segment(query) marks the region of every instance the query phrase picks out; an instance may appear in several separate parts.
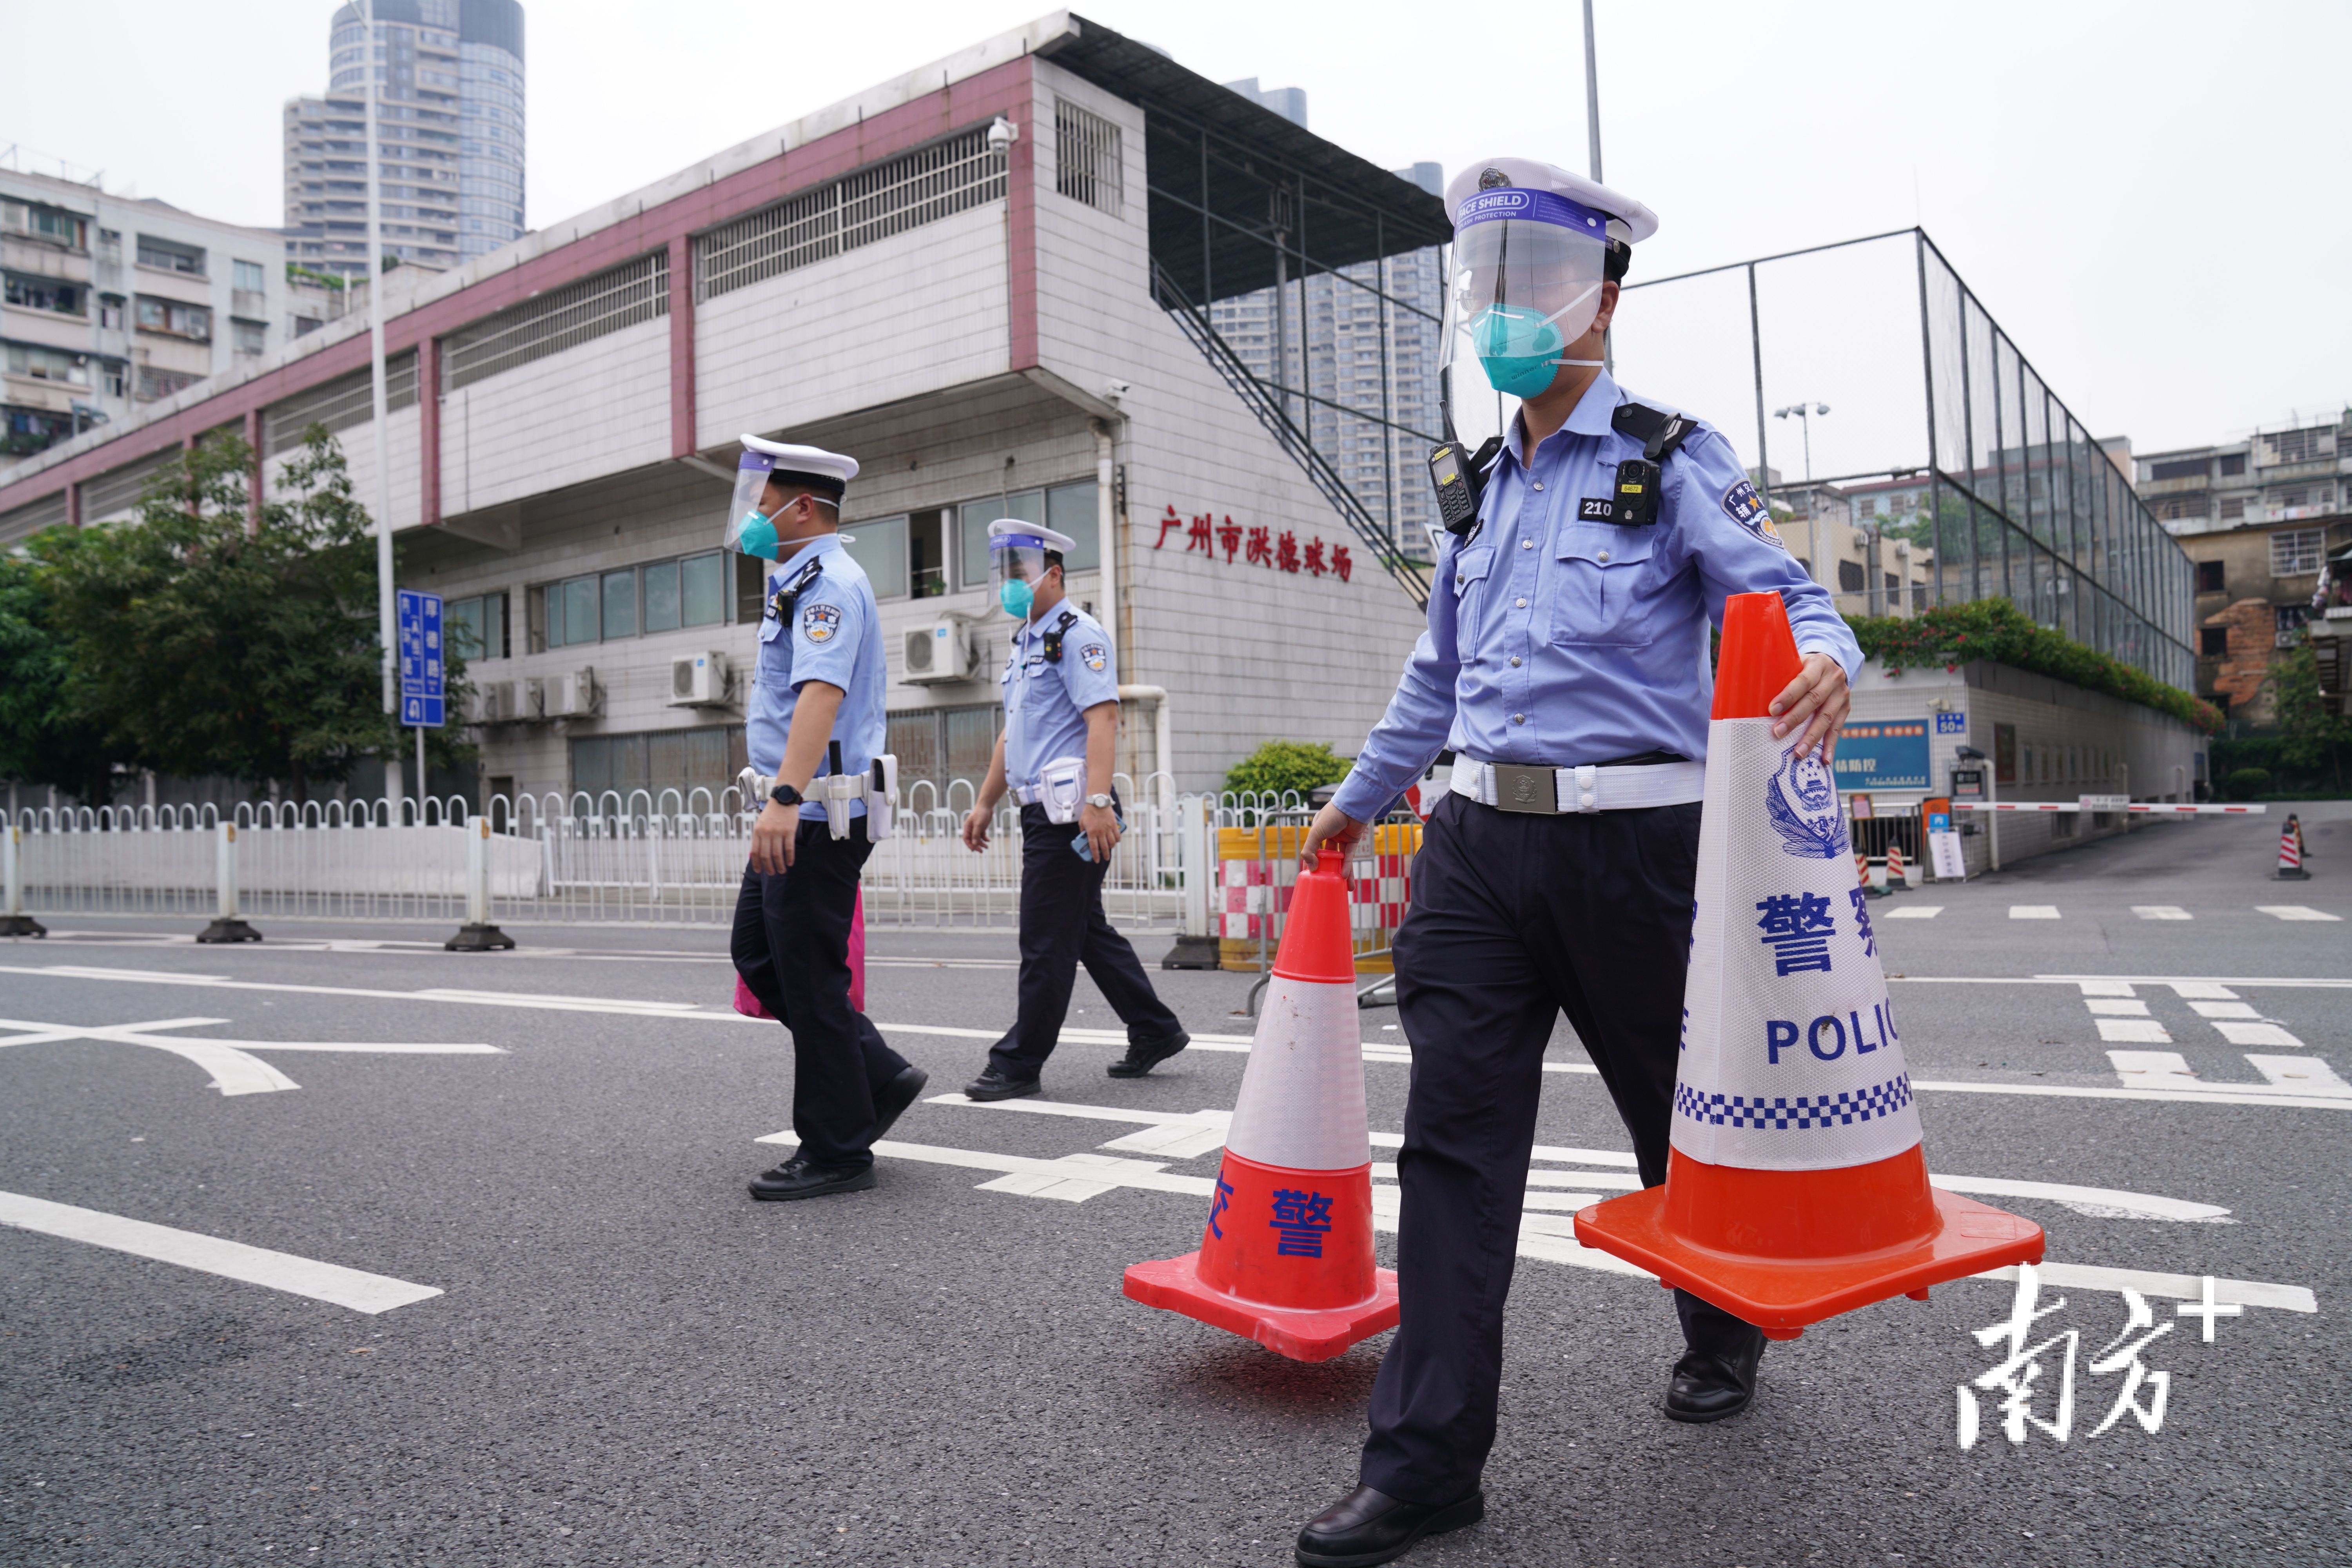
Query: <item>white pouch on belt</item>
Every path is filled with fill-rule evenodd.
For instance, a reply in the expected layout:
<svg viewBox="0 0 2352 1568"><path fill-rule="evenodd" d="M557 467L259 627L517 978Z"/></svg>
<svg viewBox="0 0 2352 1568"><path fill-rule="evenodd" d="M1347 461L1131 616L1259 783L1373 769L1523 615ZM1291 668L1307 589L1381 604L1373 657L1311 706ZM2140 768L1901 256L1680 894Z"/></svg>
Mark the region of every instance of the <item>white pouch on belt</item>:
<svg viewBox="0 0 2352 1568"><path fill-rule="evenodd" d="M870 843L892 837L895 830L895 808L898 803L898 759L893 754L884 753L874 757L866 782L866 795L867 835Z"/></svg>
<svg viewBox="0 0 2352 1568"><path fill-rule="evenodd" d="M1081 759L1064 757L1045 763L1038 775L1040 797L1051 824L1069 824L1076 819L1084 793L1085 761Z"/></svg>
<svg viewBox="0 0 2352 1568"><path fill-rule="evenodd" d="M862 794L863 776L859 774L830 773L814 779L811 788L826 807L826 817L830 837L836 841L845 839L850 836L852 817L847 806Z"/></svg>

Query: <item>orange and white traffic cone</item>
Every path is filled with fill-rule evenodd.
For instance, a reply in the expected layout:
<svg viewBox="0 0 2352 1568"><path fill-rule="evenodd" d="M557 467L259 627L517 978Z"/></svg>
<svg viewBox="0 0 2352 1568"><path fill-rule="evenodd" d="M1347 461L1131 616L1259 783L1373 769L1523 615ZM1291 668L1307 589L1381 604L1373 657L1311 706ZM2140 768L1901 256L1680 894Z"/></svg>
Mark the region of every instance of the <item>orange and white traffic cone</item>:
<svg viewBox="0 0 2352 1568"><path fill-rule="evenodd" d="M1125 1295L1255 1340L1277 1353L1307 1363L1328 1359L1400 1321L1395 1273L1376 1267L1372 1237L1370 1157L1344 858L1327 849L1296 884L1199 1250L1178 1258L1138 1263L1124 1272Z"/></svg>
<svg viewBox="0 0 2352 1568"><path fill-rule="evenodd" d="M1907 875L1899 843L1890 840L1886 863L1888 883L1890 889L1908 886Z"/></svg>
<svg viewBox="0 0 2352 1568"><path fill-rule="evenodd" d="M2034 1223L1929 1185L1918 1116L1869 921L1865 892L1842 882L1848 835L1832 778L1817 755L1798 759L1795 737L1773 739L1768 705L1801 666L1780 597L1737 595L1727 603L1710 738L1684 1031L1665 1184L1583 1209L1574 1219L1577 1240L1640 1266L1780 1339L1795 1339L1806 1325L1900 1293L1924 1299L1928 1286L2005 1265L2041 1261L2044 1237Z"/></svg>

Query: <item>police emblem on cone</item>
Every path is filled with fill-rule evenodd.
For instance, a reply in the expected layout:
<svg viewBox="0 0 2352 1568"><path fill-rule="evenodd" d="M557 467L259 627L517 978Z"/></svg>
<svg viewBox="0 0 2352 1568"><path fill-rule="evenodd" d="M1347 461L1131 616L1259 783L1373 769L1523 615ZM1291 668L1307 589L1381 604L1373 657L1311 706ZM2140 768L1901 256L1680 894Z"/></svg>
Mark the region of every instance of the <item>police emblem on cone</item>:
<svg viewBox="0 0 2352 1568"><path fill-rule="evenodd" d="M1919 1120L1862 889L1843 877L1851 847L1833 781L1819 756L1797 757L1796 736L1773 740L1768 706L1801 668L1781 600L1772 593L1727 599L1710 734L1684 1028L1665 1184L1584 1209L1574 1219L1578 1241L1638 1265L1781 1339L1796 1338L1805 1325L1900 1293L1924 1298L1929 1286L2003 1265L2041 1261L2044 1237L2032 1222L1929 1186Z"/></svg>
<svg viewBox="0 0 2352 1568"><path fill-rule="evenodd" d="M1341 856L1325 850L1297 884L1260 1017L1199 1250L1181 1257L1136 1264L1124 1272L1125 1295L1249 1338L1286 1357L1309 1362L1328 1359L1400 1321L1395 1274L1374 1265L1370 1149L1347 889Z"/></svg>

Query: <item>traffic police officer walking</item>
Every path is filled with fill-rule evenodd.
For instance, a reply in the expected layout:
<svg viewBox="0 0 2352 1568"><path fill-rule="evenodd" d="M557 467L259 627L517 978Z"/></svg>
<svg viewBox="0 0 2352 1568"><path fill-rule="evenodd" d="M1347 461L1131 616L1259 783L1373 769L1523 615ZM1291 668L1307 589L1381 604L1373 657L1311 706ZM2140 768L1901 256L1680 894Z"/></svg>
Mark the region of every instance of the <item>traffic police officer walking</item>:
<svg viewBox="0 0 2352 1568"><path fill-rule="evenodd" d="M1778 592L1804 656L1801 672L1773 702L1774 733L1829 756L1861 653L1828 596L1784 547L1729 441L1708 425L1637 403L1604 371L1601 353L1632 249L1657 227L1648 208L1601 184L1532 160L1474 163L1447 189L1457 234L1441 372L1450 442L1432 462L1447 524L1428 620L1389 708L1305 846L1348 845L1450 746L1452 791L1431 816L1395 956L1401 1024L1414 1057L1399 1169L1401 1326L1375 1380L1359 1487L1301 1531L1297 1561L1321 1568L1391 1562L1422 1537L1482 1518L1481 1470L1494 1439L1504 1324L1548 1039L1564 1010L1627 1127L1643 1183L1664 1182L1691 921L1711 692L1709 635L1730 593ZM1686 1350L1669 1377L1664 1414L1696 1423L1738 1414L1753 1397L1762 1332L1686 1292L1675 1292ZM1486 433L1496 437L1467 459L1460 448Z"/></svg>
<svg viewBox="0 0 2352 1568"><path fill-rule="evenodd" d="M1098 621L1066 597L1064 557L1076 541L1038 524L1002 518L990 525L991 553L1001 605L1016 621L1003 679L1005 726L961 835L973 852L986 849L993 809L1009 788L1021 808L1023 843L1018 1012L1012 1028L992 1047L983 1072L963 1092L975 1100L997 1100L1039 1093L1041 1068L1057 1042L1080 962L1129 1030L1128 1054L1107 1069L1113 1078L1140 1077L1189 1045L1189 1037L1151 986L1130 944L1107 921L1100 895L1109 857L1123 834L1112 782L1118 710L1116 653Z"/></svg>
<svg viewBox="0 0 2352 1568"><path fill-rule="evenodd" d="M870 852L867 781L885 743L885 660L875 598L866 574L841 546L840 501L859 468L854 458L746 436L727 530L728 548L772 560L746 728L751 768L774 778L770 800L756 821L731 936L732 960L746 986L791 1033L794 1053L793 1123L798 1152L749 1184L754 1198L786 1201L873 1187L871 1146L920 1092L927 1077L887 1047L867 1017L851 1007L848 943L861 869Z"/></svg>

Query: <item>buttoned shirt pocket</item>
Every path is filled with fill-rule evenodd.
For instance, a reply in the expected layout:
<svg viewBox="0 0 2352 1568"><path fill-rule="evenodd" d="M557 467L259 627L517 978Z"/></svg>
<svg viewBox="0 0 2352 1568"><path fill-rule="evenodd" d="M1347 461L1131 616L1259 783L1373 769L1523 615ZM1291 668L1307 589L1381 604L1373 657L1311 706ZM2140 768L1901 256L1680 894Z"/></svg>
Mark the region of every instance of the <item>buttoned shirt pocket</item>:
<svg viewBox="0 0 2352 1568"><path fill-rule="evenodd" d="M1489 590L1486 582L1492 571L1495 552L1491 545L1475 545L1460 550L1455 563L1454 587L1455 601L1456 644L1465 663L1475 658L1480 631L1479 608Z"/></svg>
<svg viewBox="0 0 2352 1568"><path fill-rule="evenodd" d="M1551 641L1556 644L1592 647L1640 646L1650 640L1646 600L1654 584L1654 525L1635 529L1605 524L1571 524L1559 531L1555 548L1555 578L1551 593Z"/></svg>

